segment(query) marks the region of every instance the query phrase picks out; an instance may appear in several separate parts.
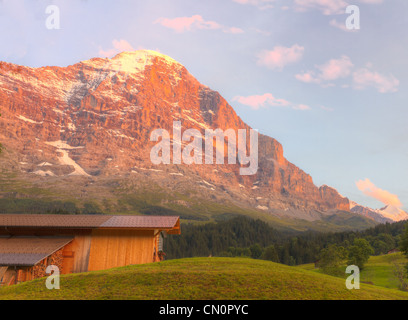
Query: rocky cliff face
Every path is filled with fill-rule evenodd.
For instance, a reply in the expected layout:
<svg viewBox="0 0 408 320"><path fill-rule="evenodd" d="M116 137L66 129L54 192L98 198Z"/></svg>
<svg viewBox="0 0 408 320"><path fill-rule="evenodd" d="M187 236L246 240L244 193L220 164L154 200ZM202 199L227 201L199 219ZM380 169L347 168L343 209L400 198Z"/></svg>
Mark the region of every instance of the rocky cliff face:
<svg viewBox="0 0 408 320"><path fill-rule="evenodd" d="M111 59L93 59L63 68L59 67L31 68L4 63L0 63L0 138L11 158L11 167L34 179L61 179L68 176L80 176L94 181L114 176L126 179L133 175L149 180L155 174L159 174L159 183L168 188L180 191L181 185L194 179L200 183L187 188L205 188L205 195L216 194L218 198L223 194L243 205L266 211L294 212L300 210L306 214L310 211L350 210L349 201L327 185L318 189L310 176L284 158L282 145L274 139L263 135L259 135L259 169L254 176L240 176L239 165L153 165L150 159L150 150L157 143L149 141L151 132L157 128L165 129L172 135L173 121L180 121L183 129L198 129L203 135L206 128L227 130L250 129L237 115L233 109L220 94L199 83L182 65L170 58L155 52L142 50L122 53Z"/></svg>

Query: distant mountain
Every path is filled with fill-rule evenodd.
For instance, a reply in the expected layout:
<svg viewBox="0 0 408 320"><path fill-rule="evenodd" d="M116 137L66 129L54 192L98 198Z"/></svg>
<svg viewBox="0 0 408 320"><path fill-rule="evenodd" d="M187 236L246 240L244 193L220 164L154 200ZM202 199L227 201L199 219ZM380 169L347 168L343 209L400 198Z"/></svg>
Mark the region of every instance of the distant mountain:
<svg viewBox="0 0 408 320"><path fill-rule="evenodd" d="M153 51L141 50L133 52L124 52L111 59L96 58L65 67L51 67L33 68L0 62L0 140L6 148L0 159L0 179L5 183L0 190L0 197L13 199L42 198L66 199L75 202L96 202L103 211L131 211L133 203L129 198L140 194L140 203L149 199L144 195L148 192L158 195L163 190L178 199L149 198L163 208L178 206L193 209L195 205L191 198L202 198L208 204L213 202L221 204L232 203L237 206L288 217L309 220L317 220L336 211L350 211L349 199L341 196L334 188L326 186L318 187L314 185L312 177L284 158L282 145L273 138L259 134L259 170L254 176L243 176L239 174L240 164L216 165L153 165L150 159L150 151L156 143L150 141L150 133L156 129L164 129L172 134L173 121L180 121L183 129L196 129L204 135L204 129L251 129L237 115L233 109L221 95L196 80L183 65L169 57Z"/></svg>
<svg viewBox="0 0 408 320"><path fill-rule="evenodd" d="M374 209L362 206L352 201L350 203L350 211L364 216L376 221L380 223L392 222L396 222L406 220L408 220L408 213L392 205L388 205L383 208L379 209Z"/></svg>

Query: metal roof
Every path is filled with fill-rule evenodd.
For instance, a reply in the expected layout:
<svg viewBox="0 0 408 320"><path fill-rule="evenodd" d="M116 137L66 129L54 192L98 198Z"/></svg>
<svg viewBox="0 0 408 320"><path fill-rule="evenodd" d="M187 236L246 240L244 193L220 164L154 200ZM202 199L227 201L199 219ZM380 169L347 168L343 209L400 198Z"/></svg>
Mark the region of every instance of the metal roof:
<svg viewBox="0 0 408 320"><path fill-rule="evenodd" d="M0 266L33 266L42 260L46 258L72 241L73 237L12 237L8 238L0 238Z"/></svg>
<svg viewBox="0 0 408 320"><path fill-rule="evenodd" d="M92 229L97 228L125 228L148 229L166 229L170 230L179 226L179 217L175 216L123 216L101 215L70 215L24 214L0 214L0 227L12 227L31 228L35 227L42 228L88 228Z"/></svg>
<svg viewBox="0 0 408 320"><path fill-rule="evenodd" d="M174 216L113 216L99 226L102 228L135 228L133 227L142 228L155 228L159 229L163 228L167 229L168 228L172 228L176 225L179 218Z"/></svg>

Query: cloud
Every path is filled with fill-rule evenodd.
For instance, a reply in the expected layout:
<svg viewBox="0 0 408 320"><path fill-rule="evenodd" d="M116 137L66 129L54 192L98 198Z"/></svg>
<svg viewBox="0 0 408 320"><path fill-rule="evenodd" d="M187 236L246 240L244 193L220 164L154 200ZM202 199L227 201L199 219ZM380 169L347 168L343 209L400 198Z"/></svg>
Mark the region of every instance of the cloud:
<svg viewBox="0 0 408 320"><path fill-rule="evenodd" d="M294 104L293 109L298 110L304 111L309 110L311 110L311 107L307 105L303 104L298 104L300 105L295 105Z"/></svg>
<svg viewBox="0 0 408 320"><path fill-rule="evenodd" d="M334 109L330 107L327 107L322 105L319 107L323 110L332 112L333 110L334 112Z"/></svg>
<svg viewBox="0 0 408 320"><path fill-rule="evenodd" d="M348 29L346 26L345 20L344 22L339 22L335 19L334 19L329 22L330 26L332 26L346 32L358 32L358 29Z"/></svg>
<svg viewBox="0 0 408 320"><path fill-rule="evenodd" d="M227 27L220 24L214 21L207 21L200 15L194 15L190 17L178 17L171 19L162 17L154 21L155 24L159 24L165 27L173 30L178 33L182 33L187 31L200 30L221 30L226 33L237 34L245 32L241 29L236 27Z"/></svg>
<svg viewBox="0 0 408 320"><path fill-rule="evenodd" d="M360 2L368 4L380 4L384 2L384 0L359 0Z"/></svg>
<svg viewBox="0 0 408 320"><path fill-rule="evenodd" d="M304 51L304 47L303 47L296 44L291 47L276 46L271 51L265 50L261 51L257 56L258 59L256 63L260 66L265 66L270 69L276 70L282 70L286 65L295 63L301 60L303 56Z"/></svg>
<svg viewBox="0 0 408 320"><path fill-rule="evenodd" d="M306 83L312 83L321 85L323 87L335 86L334 81L351 77L354 89L361 90L371 87L375 88L381 93L390 93L398 91L398 89L400 82L392 74L388 75L384 75L374 71L371 71L372 65L368 63L366 68L361 68L354 71L354 65L349 57L344 55L338 59L332 59L322 65L318 65L315 70L300 73L295 75L295 78L300 81ZM341 86L344 88L350 87L346 83Z"/></svg>
<svg viewBox="0 0 408 320"><path fill-rule="evenodd" d="M386 205L391 205L399 208L403 206L402 205L397 195L394 195L389 192L385 190L383 190L375 186L369 179L364 179L366 180L360 180L356 182L357 188L361 191L366 195L378 200Z"/></svg>
<svg viewBox="0 0 408 320"><path fill-rule="evenodd" d="M236 34L240 34L245 32L241 29L236 27L224 27L223 32L227 33Z"/></svg>
<svg viewBox="0 0 408 320"><path fill-rule="evenodd" d="M388 76L380 74L377 72L371 71L365 68L362 68L353 73L353 82L356 89L360 90L364 89L368 87L373 87L377 89L381 93L389 93L398 91L398 88L400 81L390 74Z"/></svg>
<svg viewBox="0 0 408 320"><path fill-rule="evenodd" d="M270 106L275 107L291 107L292 109L304 111L312 109L304 104L300 104L296 105L284 99L275 98L271 93L266 93L262 95L256 95L244 97L245 96L237 96L232 99L232 101L236 101L243 105L248 106L255 110L256 110Z"/></svg>
<svg viewBox="0 0 408 320"><path fill-rule="evenodd" d="M296 79L303 82L308 83L315 83L320 84L324 83L327 85L326 81L334 81L339 79L348 77L351 73L353 66L354 66L349 57L343 55L343 56L338 59L332 59L322 65L316 67L318 71L309 71L305 73L295 75Z"/></svg>
<svg viewBox="0 0 408 320"><path fill-rule="evenodd" d="M317 67L320 71L319 77L321 80L328 81L336 80L340 78L344 78L350 75L351 70L354 66L349 57L343 55L340 59L331 59L326 63L322 65Z"/></svg>
<svg viewBox="0 0 408 320"><path fill-rule="evenodd" d="M320 11L325 15L345 14L345 10L348 5L348 3L342 0L294 0L295 9L302 12L307 11L312 9L316 9Z"/></svg>
<svg viewBox="0 0 408 320"><path fill-rule="evenodd" d="M294 0L294 7L295 11L302 12L313 10L318 10L325 15L329 16L330 15L337 15L346 13L346 8L351 4L346 1L342 0ZM380 4L384 2L384 0L358 0L356 1L365 4ZM332 25L346 31L346 28L345 28L335 20L333 20L329 23ZM356 0L355 1L351 3L355 4Z"/></svg>
<svg viewBox="0 0 408 320"><path fill-rule="evenodd" d="M112 42L113 48L111 48L105 51L106 50L100 49L98 54L104 57L111 57L119 53L126 51L133 51L135 50L126 40L122 39L118 40L114 39Z"/></svg>
<svg viewBox="0 0 408 320"><path fill-rule="evenodd" d="M265 9L273 8L273 3L277 0L233 0L233 2L234 2L247 5L252 5L257 7L262 10Z"/></svg>

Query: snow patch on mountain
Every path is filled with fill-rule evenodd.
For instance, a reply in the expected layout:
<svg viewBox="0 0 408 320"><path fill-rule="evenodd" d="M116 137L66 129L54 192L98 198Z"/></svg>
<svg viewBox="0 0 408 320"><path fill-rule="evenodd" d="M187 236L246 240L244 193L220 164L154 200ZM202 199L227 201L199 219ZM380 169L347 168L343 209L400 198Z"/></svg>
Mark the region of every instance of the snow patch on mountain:
<svg viewBox="0 0 408 320"><path fill-rule="evenodd" d="M71 158L70 158L69 154L67 150L79 149L85 147L73 147L67 144L66 142L62 141L55 141L53 142L46 142L46 144L53 146L57 148L57 152L62 153L62 157L59 157L59 160L62 165L68 165L73 167L74 168L74 172L73 172L68 175L74 175L91 176L87 173L86 173L84 169L79 165Z"/></svg>

